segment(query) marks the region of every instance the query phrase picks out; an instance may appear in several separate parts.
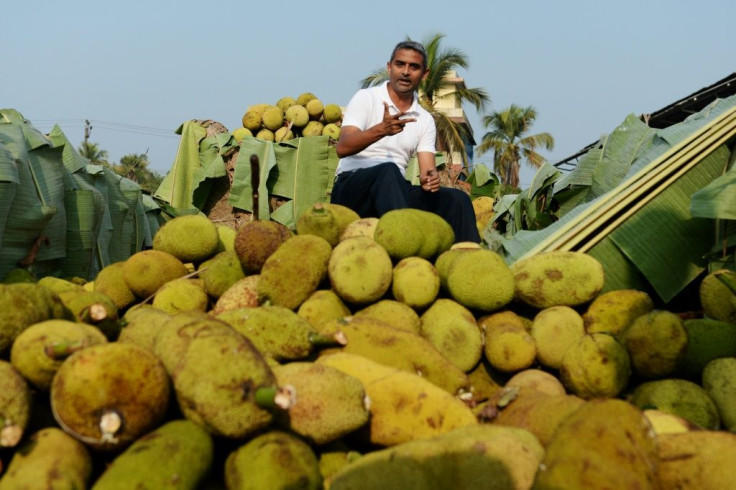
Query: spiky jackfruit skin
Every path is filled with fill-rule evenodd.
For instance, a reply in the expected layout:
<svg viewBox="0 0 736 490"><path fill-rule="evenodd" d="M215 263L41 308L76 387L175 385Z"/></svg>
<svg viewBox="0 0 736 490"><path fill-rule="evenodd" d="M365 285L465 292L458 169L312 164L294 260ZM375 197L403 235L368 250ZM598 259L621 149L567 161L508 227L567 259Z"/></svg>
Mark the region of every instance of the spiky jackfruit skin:
<svg viewBox="0 0 736 490"><path fill-rule="evenodd" d="M317 332L308 321L289 308L272 305L264 305L256 307L230 310L216 316L216 318L225 322L247 338L259 352L281 362L308 358L313 349L313 345L309 338Z"/></svg>
<svg viewBox="0 0 736 490"><path fill-rule="evenodd" d="M516 299L526 304L539 309L557 305L576 306L590 302L595 298L604 286L605 276L602 264L595 258L585 253L572 251L552 251L533 255L515 262L510 267L514 277Z"/></svg>
<svg viewBox="0 0 736 490"><path fill-rule="evenodd" d="M48 288L37 283L13 283L11 284L0 284L0 355L8 350L16 336L27 327L35 323L54 318L69 318L69 315L58 295Z"/></svg>
<svg viewBox="0 0 736 490"><path fill-rule="evenodd" d="M277 101L275 105L285 111L291 106L296 104L296 99L290 96L286 96L281 98Z"/></svg>
<svg viewBox="0 0 736 490"><path fill-rule="evenodd" d="M534 483L534 489L573 488L602 488L612 484L618 488L658 488L657 475L658 458L656 438L641 410L622 400L606 398L588 401L561 422L547 446L545 455Z"/></svg>
<svg viewBox="0 0 736 490"><path fill-rule="evenodd" d="M263 112L262 119L262 125L267 129L275 132L275 131L283 126L284 122L284 113L282 109L276 106L270 106Z"/></svg>
<svg viewBox="0 0 736 490"><path fill-rule="evenodd" d="M374 240L366 237L357 237L339 242L330 255L327 270L329 279L333 289L343 301L351 305L365 305L379 300L390 289L393 273L393 264L387 251Z"/></svg>
<svg viewBox="0 0 736 490"><path fill-rule="evenodd" d="M438 274L433 264L429 261L420 257L408 257L399 261L393 268L393 277L391 287L392 294L395 299L416 309L422 311L431 305L436 299L440 289L440 282Z"/></svg>
<svg viewBox="0 0 736 490"><path fill-rule="evenodd" d="M567 349L581 337L585 334L585 330L583 317L575 310L568 306L551 306L538 312L533 319L531 333L537 347L537 359L543 366L554 369L559 369L563 357Z"/></svg>
<svg viewBox="0 0 736 490"><path fill-rule="evenodd" d="M342 118L342 111L341 107L337 104L329 103L324 105L323 114L324 119L327 124L332 124L340 122Z"/></svg>
<svg viewBox="0 0 736 490"><path fill-rule="evenodd" d="M31 391L27 381L22 375L10 362L0 359L0 448L15 447L22 439L29 422L31 413L32 397Z"/></svg>
<svg viewBox="0 0 736 490"><path fill-rule="evenodd" d="M518 372L509 378L504 385L505 388L514 387L521 389L528 389L538 391L548 395L563 395L567 392L558 377L551 372L536 368L529 368Z"/></svg>
<svg viewBox="0 0 736 490"><path fill-rule="evenodd" d="M361 218L352 222L346 227L339 240L350 238L357 236L365 236L370 238L374 237L375 228L378 222L378 218L372 217Z"/></svg>
<svg viewBox="0 0 736 490"><path fill-rule="evenodd" d="M370 304L355 312L354 316L359 317L363 316L370 317L396 328L407 330L414 333L420 333L421 325L421 320L419 314L412 308L406 304L394 299L386 298Z"/></svg>
<svg viewBox="0 0 736 490"><path fill-rule="evenodd" d="M258 274L266 260L280 245L293 235L289 228L275 221L267 221L257 220L245 223L238 229L234 244L234 248L242 267L246 274Z"/></svg>
<svg viewBox="0 0 736 490"><path fill-rule="evenodd" d="M226 251L220 252L213 257L201 263L198 268L198 276L202 281L204 289L211 299L217 300L228 288L246 276L235 250Z"/></svg>
<svg viewBox="0 0 736 490"><path fill-rule="evenodd" d="M172 315L164 311L149 304L140 304L126 311L122 319L123 327L117 340L119 342L125 342L134 343L142 347L148 348L153 351L155 340L161 326L170 319Z"/></svg>
<svg viewBox="0 0 736 490"><path fill-rule="evenodd" d="M122 310L135 303L137 298L133 292L127 285L124 279L124 261L119 261L106 266L100 270L95 279L94 284L94 291L104 294L112 300L118 310Z"/></svg>
<svg viewBox="0 0 736 490"><path fill-rule="evenodd" d="M308 103L310 101L314 99L317 99L317 97L314 93L308 92L302 92L297 96L296 100L296 104L305 107Z"/></svg>
<svg viewBox="0 0 736 490"><path fill-rule="evenodd" d="M219 239L218 246L216 252L219 253L225 251L234 251L234 246L235 238L237 234L237 230L230 226L222 224L217 224L216 226L218 233Z"/></svg>
<svg viewBox="0 0 736 490"><path fill-rule="evenodd" d="M16 267L7 272L3 278L1 282L5 284L15 283L20 282L29 282L33 283L37 282L37 278L27 269L18 267Z"/></svg>
<svg viewBox="0 0 736 490"><path fill-rule="evenodd" d="M630 358L625 348L614 336L602 333L594 333L585 335L567 349L560 366L560 378L569 391L585 399L590 399L600 397L614 397L622 393L630 378L631 374Z"/></svg>
<svg viewBox="0 0 736 490"><path fill-rule="evenodd" d="M699 286L699 299L705 315L709 318L736 324L736 292L732 291L719 277L727 277L736 285L736 272L725 269L720 269L709 273L704 277Z"/></svg>
<svg viewBox="0 0 736 490"><path fill-rule="evenodd" d="M170 394L170 381L160 361L148 350L133 344L112 342L91 346L74 353L62 363L52 381L50 389L51 405L54 417L61 427L91 447L106 449L122 448L160 424L167 410ZM120 428L108 436L101 429L101 419L108 411L117 414L121 420Z"/></svg>
<svg viewBox="0 0 736 490"><path fill-rule="evenodd" d="M306 126L309 121L309 114L304 106L297 104L290 107L286 109L285 114L285 121L292 123L293 127L298 128L302 128Z"/></svg>
<svg viewBox="0 0 736 490"><path fill-rule="evenodd" d="M386 446L398 444L411 440L432 436L447 432L455 428L468 425L477 425L477 420L468 406L456 397L419 375L379 363L362 356L344 352L337 353L318 358L317 363L332 367L360 380L370 400L370 418L368 428L368 438L371 443Z"/></svg>
<svg viewBox="0 0 736 490"><path fill-rule="evenodd" d="M736 434L723 431L690 430L685 432L668 434L662 434L658 436L659 467L658 471L660 488L666 489L683 488L716 489L729 488L736 479L736 468L733 464L733 455L736 451Z"/></svg>
<svg viewBox="0 0 736 490"><path fill-rule="evenodd" d="M514 373L529 368L534 364L537 354L536 344L533 337L526 329L507 324L486 331L484 350L485 358L493 368L505 373Z"/></svg>
<svg viewBox="0 0 736 490"><path fill-rule="evenodd" d="M84 444L57 427L49 427L37 431L24 441L19 449L15 452L11 461L0 480L0 490L10 490L39 488L39 482L43 482L45 488L60 488L76 489L88 488L93 471L92 458Z"/></svg>
<svg viewBox="0 0 736 490"><path fill-rule="evenodd" d="M215 316L225 311L243 307L253 307L259 305L258 294L258 282L261 276L257 274L250 275L236 282L219 297L210 312L211 315Z"/></svg>
<svg viewBox="0 0 736 490"><path fill-rule="evenodd" d="M45 392L49 390L53 377L65 359L75 351L94 345L107 343L107 338L102 331L91 325L84 323L61 319L53 319L37 323L30 326L17 336L11 348L10 355L11 362L18 372L37 389Z"/></svg>
<svg viewBox="0 0 736 490"><path fill-rule="evenodd" d="M214 448L213 439L202 427L188 420L171 420L133 442L127 449L113 459L93 485L96 490L121 490L135 488L179 489L184 488L197 488L209 471L213 458Z"/></svg>
<svg viewBox="0 0 736 490"><path fill-rule="evenodd" d="M296 228L297 234L301 235L310 234L320 236L329 242L333 248L339 241L342 229L334 213L331 208L320 202L314 204L303 213L299 217L296 222Z"/></svg>
<svg viewBox="0 0 736 490"><path fill-rule="evenodd" d="M243 127L247 129L253 133L259 131L262 125L262 118L261 113L253 110L249 110L243 115L242 121Z"/></svg>
<svg viewBox="0 0 736 490"><path fill-rule="evenodd" d="M273 430L255 437L229 454L225 463L225 480L227 488L233 490L279 489L296 488L307 490L319 490L323 488L318 458L309 445L294 435L287 432Z"/></svg>
<svg viewBox="0 0 736 490"><path fill-rule="evenodd" d="M294 133L287 126L283 126L274 131L274 141L279 142L292 140L295 136Z"/></svg>
<svg viewBox="0 0 736 490"><path fill-rule="evenodd" d="M258 285L259 303L265 302L295 310L315 291L327 275L327 267L333 249L325 239L315 235L294 235L283 243L265 262L261 270Z"/></svg>
<svg viewBox="0 0 736 490"><path fill-rule="evenodd" d="M450 266L447 275L447 290L449 294L455 301L472 310L487 312L497 311L511 302L514 297L514 279L513 274L509 267L498 253L485 249L461 251Z"/></svg>
<svg viewBox="0 0 736 490"><path fill-rule="evenodd" d="M510 427L484 425L482 426L462 427L431 438L408 442L388 448L377 450L363 456L333 475L328 482L329 488L337 490L351 488L384 489L387 481L397 488L443 489L448 488L531 488L538 467L544 456L544 449L532 434L526 430Z"/></svg>
<svg viewBox="0 0 736 490"><path fill-rule="evenodd" d="M321 289L316 291L299 306L297 314L308 321L315 329L319 329L321 325L327 322L350 315L351 311L334 291L330 289Z"/></svg>
<svg viewBox="0 0 736 490"><path fill-rule="evenodd" d="M323 114L324 108L322 101L317 98L313 98L306 103L305 108L306 108L310 118L310 120L320 120Z"/></svg>
<svg viewBox="0 0 736 490"><path fill-rule="evenodd" d="M358 430L368 422L369 412L366 402L366 393L360 380L332 367L311 362L292 362L273 368L279 386L294 386L298 397L298 402L286 412L277 415L275 423L284 429L292 431L315 444L322 446Z"/></svg>
<svg viewBox="0 0 736 490"><path fill-rule="evenodd" d="M200 214L178 216L164 223L155 234L153 240L153 249L170 253L185 263L191 262L196 264L213 256L216 252L219 245L219 235L216 225L207 217Z"/></svg>
<svg viewBox="0 0 736 490"><path fill-rule="evenodd" d="M493 208L495 203L494 199L488 196L480 196L472 200L472 204L476 218L476 225L481 236L483 234L494 214Z"/></svg>
<svg viewBox="0 0 736 490"><path fill-rule="evenodd" d="M481 358L483 350L483 337L481 331L478 327L472 312L455 301L445 298L438 298L421 316L421 335L432 343L438 351L462 370L466 372L470 371L477 365Z"/></svg>
<svg viewBox="0 0 736 490"><path fill-rule="evenodd" d="M317 120L311 120L301 129L302 136L306 137L315 136L321 136L324 128L324 124Z"/></svg>
<svg viewBox="0 0 736 490"><path fill-rule="evenodd" d="M342 236L349 225L358 220L361 219L357 212L346 206L334 203L324 203L324 206L331 211L340 230L340 235Z"/></svg>
<svg viewBox="0 0 736 490"><path fill-rule="evenodd" d="M722 428L732 432L736 432L736 357L727 357L713 360L707 364L702 373L702 386L709 395L718 409Z"/></svg>
<svg viewBox="0 0 736 490"><path fill-rule="evenodd" d="M391 257L396 261L412 256L418 256L432 261L440 254L451 247L454 242L454 232L448 223L439 216L428 211L410 208L392 210L382 215L379 219L374 234L374 239L386 249Z"/></svg>
<svg viewBox="0 0 736 490"><path fill-rule="evenodd" d="M189 272L181 260L169 253L158 250L151 249L137 252L126 259L123 268L123 277L128 288L139 298L145 299L152 295L168 281L184 276Z"/></svg>
<svg viewBox="0 0 736 490"><path fill-rule="evenodd" d="M633 322L621 335L621 341L629 354L634 373L646 379L662 378L675 373L687 349L688 338L687 333L679 316L674 313L663 310L656 310L636 318Z"/></svg>
<svg viewBox="0 0 736 490"><path fill-rule="evenodd" d="M276 388L275 377L264 358L246 338L228 326L222 328L208 329L206 335L193 334L189 339L186 346L180 346L183 353L170 372L179 407L186 418L203 426L207 431L216 436L233 439L244 439L267 427L273 421L272 413L256 404L255 396L259 388ZM181 327L191 330L198 328L198 322ZM157 338L157 352L159 346Z"/></svg>
<svg viewBox="0 0 736 490"><path fill-rule="evenodd" d="M332 139L337 141L340 136L341 129L338 125L334 124L327 124L323 126L322 135L328 136Z"/></svg>
<svg viewBox="0 0 736 490"><path fill-rule="evenodd" d="M236 142L240 142L244 139L253 137L253 134L251 130L245 127L241 127L236 129L231 133Z"/></svg>
<svg viewBox="0 0 736 490"><path fill-rule="evenodd" d="M435 346L421 335L410 331L396 328L368 316L353 316L325 324L322 329L323 333L343 332L347 340L346 344L338 348L327 348L320 351L320 356L333 354L337 351L360 355L379 363L419 375L434 384L452 394L457 394L468 389L469 381L466 373L439 352Z"/></svg>
<svg viewBox="0 0 736 490"><path fill-rule="evenodd" d="M679 416L695 424L702 429L715 430L720 429L720 417L716 405L703 387L693 382L677 378L667 378L658 380L648 381L637 385L627 399L631 403L642 409L646 407L655 407L660 410Z"/></svg>
<svg viewBox="0 0 736 490"><path fill-rule="evenodd" d="M275 141L275 133L269 129L263 128L257 132L255 136L257 139L265 141Z"/></svg>
<svg viewBox="0 0 736 490"><path fill-rule="evenodd" d="M586 331L591 332L606 332L617 335L623 332L636 318L651 312L654 308L654 302L647 292L632 289L619 289L601 293L592 300L583 315Z"/></svg>
<svg viewBox="0 0 736 490"><path fill-rule="evenodd" d="M170 314L175 314L184 311L199 311L204 312L208 310L209 306L209 297L204 287L203 280L199 278L179 278L168 282L161 287L156 293L153 298L152 305Z"/></svg>

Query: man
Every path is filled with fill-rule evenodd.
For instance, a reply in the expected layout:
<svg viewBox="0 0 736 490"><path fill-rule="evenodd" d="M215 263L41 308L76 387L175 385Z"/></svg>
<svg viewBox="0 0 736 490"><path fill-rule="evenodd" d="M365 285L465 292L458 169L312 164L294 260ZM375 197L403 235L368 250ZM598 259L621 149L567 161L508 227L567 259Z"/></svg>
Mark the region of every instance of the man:
<svg viewBox="0 0 736 490"><path fill-rule="evenodd" d="M340 136L336 149L339 161L330 202L350 207L362 217L373 216L379 217L390 210L411 207L433 212L443 217L453 227L456 242L467 241L480 242L472 205L468 195L458 189L441 187L435 161L435 147L436 130L433 118L419 103L416 91L420 83L428 75L427 56L422 44L411 41L397 43L387 65L389 80L383 85L360 90L351 99L344 113ZM418 162L420 185L415 187L405 178L407 163L416 152Z"/></svg>

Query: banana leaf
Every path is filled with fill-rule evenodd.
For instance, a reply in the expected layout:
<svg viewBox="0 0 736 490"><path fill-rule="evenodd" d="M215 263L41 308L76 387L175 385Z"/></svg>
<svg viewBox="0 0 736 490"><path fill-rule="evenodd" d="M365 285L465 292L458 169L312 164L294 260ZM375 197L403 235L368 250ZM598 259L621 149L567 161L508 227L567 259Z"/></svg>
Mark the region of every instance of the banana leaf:
<svg viewBox="0 0 736 490"><path fill-rule="evenodd" d="M177 129L176 134L181 134L181 139L173 165L155 192L154 196L168 203L176 209L188 210L200 207L195 202L195 193L200 185L204 182L208 175L209 170L200 159L200 143L205 138L207 133L206 129L195 121L186 121Z"/></svg>
<svg viewBox="0 0 736 490"><path fill-rule="evenodd" d="M729 164L730 169L707 185L692 195L690 203L690 212L693 217L736 220L736 166L733 162L736 155L736 151L732 151Z"/></svg>
<svg viewBox="0 0 736 490"><path fill-rule="evenodd" d="M230 205L253 213L253 195L251 171L251 156L257 157L259 173L258 178L258 201L257 218L261 220L271 220L269 205L270 184L269 179L270 174L277 164L276 156L273 142L252 138L244 138L240 143L240 147L235 166L229 200Z"/></svg>
<svg viewBox="0 0 736 490"><path fill-rule="evenodd" d="M473 170L466 181L471 184L470 197L474 199L482 196L494 198L498 197L498 192L500 184L498 176L491 172L485 164L477 164L473 166Z"/></svg>

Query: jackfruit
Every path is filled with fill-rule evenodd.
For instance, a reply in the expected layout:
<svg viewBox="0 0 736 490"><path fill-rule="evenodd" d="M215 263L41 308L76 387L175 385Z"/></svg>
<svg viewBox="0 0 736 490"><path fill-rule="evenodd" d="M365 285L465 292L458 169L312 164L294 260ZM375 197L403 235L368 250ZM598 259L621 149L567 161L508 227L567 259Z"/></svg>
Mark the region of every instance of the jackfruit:
<svg viewBox="0 0 736 490"><path fill-rule="evenodd" d="M370 417L365 437L373 444L384 446L390 446L411 440L429 437L447 432L458 427L478 424L474 414L464 402L423 377L416 374L375 362L363 356L344 352L319 357L316 362L339 370L360 380L370 400Z"/></svg>
<svg viewBox="0 0 736 490"><path fill-rule="evenodd" d="M396 261L412 256L418 256L432 261L440 254L451 247L454 242L454 233L449 224L437 215L428 211L410 208L392 210L383 214L379 219L374 232L374 239L385 248L391 257Z"/></svg>
<svg viewBox="0 0 736 490"><path fill-rule="evenodd" d="M107 296L115 305L118 310L123 310L136 302L136 297L125 281L123 272L124 268L124 261L118 261L102 268L95 278L93 290Z"/></svg>
<svg viewBox="0 0 736 490"><path fill-rule="evenodd" d="M287 108L285 112L285 118L286 122L292 123L293 127L298 128L302 128L306 126L309 121L309 115L306 108L304 106L297 104L298 105L293 105Z"/></svg>
<svg viewBox="0 0 736 490"><path fill-rule="evenodd" d="M148 350L133 344L112 342L91 346L73 353L62 363L52 381L50 389L51 406L54 417L62 428L90 447L104 449L122 448L160 424L167 410L170 393L169 378L159 360Z"/></svg>
<svg viewBox="0 0 736 490"><path fill-rule="evenodd" d="M724 357L736 357L736 324L707 318L692 318L683 320L683 326L687 333L688 340L685 353L678 367L677 376L685 378L699 383L702 378L702 372L706 365L714 359Z"/></svg>
<svg viewBox="0 0 736 490"><path fill-rule="evenodd" d="M298 235L310 234L319 236L325 239L333 247L338 243L341 234L343 230L338 221L331 208L322 203L317 202L300 215L296 222L296 230Z"/></svg>
<svg viewBox="0 0 736 490"><path fill-rule="evenodd" d="M736 357L726 357L712 360L705 367L702 374L702 386L716 405L723 429L736 433Z"/></svg>
<svg viewBox="0 0 736 490"><path fill-rule="evenodd" d="M327 276L328 262L333 249L324 238L313 235L295 235L288 239L267 258L261 269L258 287L259 302L265 302L295 310L313 293Z"/></svg>
<svg viewBox="0 0 736 490"><path fill-rule="evenodd" d="M534 339L537 349L537 359L543 366L554 369L559 369L564 354L569 347L585 334L584 322L582 316L570 306L554 306L543 309L534 316L531 330L531 334Z"/></svg>
<svg viewBox="0 0 736 490"><path fill-rule="evenodd" d="M467 372L472 370L480 361L483 351L483 337L472 313L466 308L453 300L445 298L438 298L421 316L421 335L428 340L443 355L463 371Z"/></svg>
<svg viewBox="0 0 736 490"><path fill-rule="evenodd" d="M258 283L260 275L256 274L247 276L239 280L226 290L217 300L210 313L215 316L225 311L245 307L253 307L259 305L258 296Z"/></svg>
<svg viewBox="0 0 736 490"><path fill-rule="evenodd" d="M600 397L614 397L620 394L626 387L631 375L631 368L629 355L623 345L613 336L603 333L594 333L584 335L568 348L562 359L559 372L561 380L569 391L585 399L590 399Z"/></svg>
<svg viewBox="0 0 736 490"><path fill-rule="evenodd" d="M469 391L472 396L470 403L477 405L482 402L487 400L493 396L501 389L503 381L502 376L483 359L468 373L469 384L470 386Z"/></svg>
<svg viewBox="0 0 736 490"><path fill-rule="evenodd" d="M278 129L274 131L274 141L279 142L288 141L294 139L295 136L292 130L287 126L283 126L278 128Z"/></svg>
<svg viewBox="0 0 736 490"><path fill-rule="evenodd" d="M537 357L537 349L533 336L524 328L505 323L486 330L484 349L485 357L492 367L506 373L514 373L532 367Z"/></svg>
<svg viewBox="0 0 736 490"><path fill-rule="evenodd" d="M302 129L302 136L306 137L313 136L321 136L324 128L323 124L317 120L310 120Z"/></svg>
<svg viewBox="0 0 736 490"><path fill-rule="evenodd" d="M704 277L699 286L699 297L703 312L708 318L736 324L736 293L727 286L723 279L727 279L736 285L736 272L725 269L719 269L709 273Z"/></svg>
<svg viewBox="0 0 736 490"><path fill-rule="evenodd" d="M365 236L373 239L376 226L378 222L378 218L374 217L367 217L365 218L360 218L348 224L341 235L340 240L344 240L356 236Z"/></svg>
<svg viewBox="0 0 736 490"><path fill-rule="evenodd" d="M37 282L37 278L26 268L17 267L8 271L3 278L1 282L5 284L15 283L20 282L28 282L33 283Z"/></svg>
<svg viewBox="0 0 736 490"><path fill-rule="evenodd" d="M275 133L269 129L263 128L256 133L255 138L260 140L267 141L275 141Z"/></svg>
<svg viewBox="0 0 736 490"><path fill-rule="evenodd" d="M296 100L296 104L303 106L306 106L309 101L317 98L317 97L314 93L310 92L302 92L297 96Z"/></svg>
<svg viewBox="0 0 736 490"><path fill-rule="evenodd" d="M334 291L330 289L322 289L316 291L298 307L297 314L308 321L315 329L319 330L320 326L327 322L350 315L351 311Z"/></svg>
<svg viewBox="0 0 736 490"><path fill-rule="evenodd" d="M531 488L539 465L544 456L544 449L536 438L528 431L512 427L485 425L458 428L430 438L407 442L388 448L377 450L363 456L334 474L327 482L327 488L338 490L356 488L382 490L388 486L392 488L437 490L444 489L510 488L518 489Z"/></svg>
<svg viewBox="0 0 736 490"><path fill-rule="evenodd" d="M234 248L242 267L246 274L258 274L266 260L282 243L292 236L291 230L280 223L273 221L256 220L247 222L238 229L234 244Z"/></svg>
<svg viewBox="0 0 736 490"><path fill-rule="evenodd" d="M173 314L183 311L199 311L204 312L208 310L209 304L209 298L204 286L202 279L196 278L178 278L170 281L163 285L155 294L151 305L166 312Z"/></svg>
<svg viewBox="0 0 736 490"><path fill-rule="evenodd" d="M106 335L108 339L113 340L117 338L121 327L119 322L118 309L110 298L106 295L96 291L89 291L82 288L78 290L72 289L58 293L58 296L68 313L68 317L78 321L87 323L95 326Z"/></svg>
<svg viewBox="0 0 736 490"><path fill-rule="evenodd" d="M286 96L279 99L278 100L275 105L280 108L284 111L293 105L296 104L296 99L290 96Z"/></svg>
<svg viewBox="0 0 736 490"><path fill-rule="evenodd" d="M494 213L493 206L494 208L495 201L492 197L486 196L479 196L472 200L472 205L475 213L476 225L480 234L482 235L493 217Z"/></svg>
<svg viewBox="0 0 736 490"><path fill-rule="evenodd" d="M145 299L151 296L168 281L187 275L188 271L183 262L169 253L158 250L151 249L137 252L129 257L123 265L123 277L128 288L139 298Z"/></svg>
<svg viewBox="0 0 736 490"><path fill-rule="evenodd" d="M22 375L10 362L0 359L0 449L4 448L15 447L22 439L30 421L32 400L31 390L26 380Z"/></svg>
<svg viewBox="0 0 736 490"><path fill-rule="evenodd" d="M125 342L134 343L140 346L153 350L156 337L162 325L170 319L172 315L158 308L153 307L152 305L143 303L136 306L126 311L122 319L123 326L117 340L119 342Z"/></svg>
<svg viewBox="0 0 736 490"><path fill-rule="evenodd" d="M634 373L646 379L661 378L671 375L675 372L687 349L688 337L679 316L671 312L663 310L655 310L636 318L633 322L621 335L622 343L627 350L630 357Z"/></svg>
<svg viewBox="0 0 736 490"><path fill-rule="evenodd" d="M308 113L311 120L320 120L323 114L324 106L322 102L317 98L313 98L306 103L305 107Z"/></svg>
<svg viewBox="0 0 736 490"><path fill-rule="evenodd" d="M354 314L355 318L365 316L376 319L393 327L410 331L414 333L420 333L421 325L421 320L419 314L412 308L406 304L396 300L386 298L370 304L358 310Z"/></svg>
<svg viewBox="0 0 736 490"><path fill-rule="evenodd" d="M180 215L164 223L158 230L153 238L153 249L169 253L185 263L191 262L196 264L213 256L216 252L219 245L219 235L216 225L207 217L201 214Z"/></svg>
<svg viewBox="0 0 736 490"><path fill-rule="evenodd" d="M366 316L354 316L337 320L324 325L321 332L325 334L341 331L346 339L346 344L338 348L327 348L320 351L320 356L333 354L337 351L360 355L379 363L419 375L454 395L468 390L469 381L466 373L440 353L434 345L419 334L392 327L382 322Z"/></svg>
<svg viewBox="0 0 736 490"><path fill-rule="evenodd" d="M641 410L622 400L611 398L602 398L588 401L561 421L547 446L545 455L534 483L534 489L585 488L627 488L658 489L657 476L658 457L656 439Z"/></svg>
<svg viewBox="0 0 736 490"><path fill-rule="evenodd" d="M112 460L92 486L93 490L125 490L135 488L178 489L190 488L195 489L204 478L209 470L213 460L214 448L212 437L200 426L188 420L171 420L134 441L130 446Z"/></svg>
<svg viewBox="0 0 736 490"><path fill-rule="evenodd" d="M259 131L262 125L262 118L261 113L253 110L247 110L242 119L243 127L247 129L253 133Z"/></svg>
<svg viewBox="0 0 736 490"><path fill-rule="evenodd" d="M653 407L663 411L677 415L691 422L704 429L715 430L720 428L720 419L717 407L704 388L699 385L684 379L671 378L649 381L637 385L627 398L631 403L642 409L646 407Z"/></svg>
<svg viewBox="0 0 736 490"><path fill-rule="evenodd" d="M733 456L736 452L736 434L722 431L697 430L670 434L663 434L658 437L658 445L659 463L658 468L659 482L659 488L666 489L677 489L720 490L732 487L736 477L736 468L733 464Z"/></svg>
<svg viewBox="0 0 736 490"><path fill-rule="evenodd" d="M557 305L576 306L587 303L594 299L604 286L605 277L602 264L592 256L581 252L557 250L533 255L514 262L510 267L514 279L516 299L526 304L539 309Z"/></svg>
<svg viewBox="0 0 736 490"><path fill-rule="evenodd" d="M280 107L276 106L270 106L263 112L262 117L262 126L267 129L274 132L280 128L284 125L284 112Z"/></svg>
<svg viewBox="0 0 736 490"><path fill-rule="evenodd" d="M375 241L366 237L357 237L339 242L330 255L327 270L328 276L333 289L343 301L351 305L365 305L379 300L390 289L393 273L393 264L387 251Z"/></svg>
<svg viewBox="0 0 736 490"><path fill-rule="evenodd" d="M550 395L562 395L566 394L565 388L560 379L550 372L535 368L528 368L516 373L505 382L504 387L509 388L514 387L522 389L532 389Z"/></svg>
<svg viewBox="0 0 736 490"><path fill-rule="evenodd" d="M253 438L229 454L225 463L225 486L230 490L290 489L313 490L322 490L322 480L317 456L308 444L294 435L282 431L272 430Z"/></svg>
<svg viewBox="0 0 736 490"><path fill-rule="evenodd" d="M632 289L619 289L605 292L596 297L589 305L583 316L587 332L608 332L615 335L622 333L637 318L653 311L654 305L652 298L646 292Z"/></svg>
<svg viewBox="0 0 736 490"><path fill-rule="evenodd" d="M332 103L324 104L323 113L324 121L328 124L332 124L340 122L342 119L342 111L341 107L337 104Z"/></svg>
<svg viewBox="0 0 736 490"><path fill-rule="evenodd" d="M248 138L253 137L253 134L251 130L245 127L240 127L236 129L232 132L232 134L233 138L238 142L242 141L244 139Z"/></svg>
<svg viewBox="0 0 736 490"><path fill-rule="evenodd" d="M48 288L37 283L12 283L10 284L0 284L0 355L8 350L16 336L30 325L46 320L56 318L69 318L70 316L57 294Z"/></svg>
<svg viewBox="0 0 736 490"><path fill-rule="evenodd" d="M472 310L479 310L483 312L491 312L499 310L511 302L514 297L514 278L511 270L502 257L496 252L486 249L460 251L447 270L446 288L449 294L455 301Z"/></svg>
<svg viewBox="0 0 736 490"><path fill-rule="evenodd" d="M107 343L107 337L97 327L84 323L61 319L51 319L31 325L17 336L11 348L10 355L11 362L17 371L38 390L48 391L52 380L62 362L74 352L90 346Z"/></svg>
<svg viewBox="0 0 736 490"><path fill-rule="evenodd" d="M400 260L394 267L391 288L392 295L395 299L417 310L423 310L430 306L436 299L440 288L439 276L433 263L421 257L408 257Z"/></svg>
<svg viewBox="0 0 736 490"><path fill-rule="evenodd" d="M208 296L216 301L222 294L234 284L246 276L237 255L234 250L218 252L211 258L201 263L197 269L198 273L197 275L202 281L203 286Z"/></svg>
<svg viewBox="0 0 736 490"><path fill-rule="evenodd" d="M341 371L326 365L309 362L292 362L273 368L279 386L292 385L298 394L298 400L289 411L278 414L275 421L282 428L293 432L313 443L321 446L354 432L368 422L369 415L367 395L360 380Z"/></svg>
<svg viewBox="0 0 736 490"><path fill-rule="evenodd" d="M49 427L37 431L21 444L18 450L14 453L10 463L0 479L0 490L13 490L39 488L62 489L80 489L87 488L92 476L93 470L92 458L84 444L57 427Z"/></svg>
<svg viewBox="0 0 736 490"><path fill-rule="evenodd" d="M328 136L334 140L338 140L340 136L341 130L340 126L330 123L332 124L327 124L323 126L322 135Z"/></svg>

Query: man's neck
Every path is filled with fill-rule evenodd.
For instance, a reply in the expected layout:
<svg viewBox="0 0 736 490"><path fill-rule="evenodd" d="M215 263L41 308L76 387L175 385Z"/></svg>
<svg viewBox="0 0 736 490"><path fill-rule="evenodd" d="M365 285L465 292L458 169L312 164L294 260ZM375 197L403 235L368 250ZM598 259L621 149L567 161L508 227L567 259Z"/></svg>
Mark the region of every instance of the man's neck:
<svg viewBox="0 0 736 490"><path fill-rule="evenodd" d="M398 109L403 112L407 111L412 105L414 101L414 92L400 94L396 92L392 89L390 85L387 85L387 89L391 100Z"/></svg>

